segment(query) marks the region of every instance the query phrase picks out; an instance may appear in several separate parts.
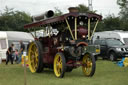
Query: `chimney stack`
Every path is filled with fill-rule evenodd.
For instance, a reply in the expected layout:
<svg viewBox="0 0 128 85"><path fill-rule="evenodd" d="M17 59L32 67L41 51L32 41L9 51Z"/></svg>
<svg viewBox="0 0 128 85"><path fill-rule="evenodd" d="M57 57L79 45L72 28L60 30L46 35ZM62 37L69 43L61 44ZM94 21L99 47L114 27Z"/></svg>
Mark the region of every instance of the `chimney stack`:
<svg viewBox="0 0 128 85"><path fill-rule="evenodd" d="M69 13L78 12L78 9L75 7L70 7L68 8L69 12Z"/></svg>

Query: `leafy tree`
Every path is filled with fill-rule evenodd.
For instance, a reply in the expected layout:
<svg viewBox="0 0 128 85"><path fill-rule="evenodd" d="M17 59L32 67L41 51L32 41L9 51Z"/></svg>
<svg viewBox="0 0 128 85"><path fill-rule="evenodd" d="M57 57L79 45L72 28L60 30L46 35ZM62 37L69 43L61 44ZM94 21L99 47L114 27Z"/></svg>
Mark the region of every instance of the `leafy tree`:
<svg viewBox="0 0 128 85"><path fill-rule="evenodd" d="M119 17L115 17L114 15L109 15L99 23L97 31L105 31L118 30L123 30L121 27L121 22Z"/></svg>
<svg viewBox="0 0 128 85"><path fill-rule="evenodd" d="M106 28L106 30L120 30L120 21L119 17L115 17L114 15L108 15L108 17L107 17L103 20L105 25L104 24L104 28Z"/></svg>
<svg viewBox="0 0 128 85"><path fill-rule="evenodd" d="M26 30L25 30L23 26L28 23L31 22L31 17L27 14L24 12L17 11L13 11L13 9L9 9L7 6L5 9L5 12L1 14L0 19L0 30L5 31L28 31Z"/></svg>
<svg viewBox="0 0 128 85"><path fill-rule="evenodd" d="M59 8L55 7L55 11L54 15L57 16L59 16L63 14L63 13Z"/></svg>
<svg viewBox="0 0 128 85"><path fill-rule="evenodd" d="M97 10L93 11L90 11L88 7L87 6L83 4L79 4L79 5L75 7L80 11L78 12L90 12L95 13L96 11ZM59 8L55 7L55 16L59 16L63 14L63 13Z"/></svg>
<svg viewBox="0 0 128 85"><path fill-rule="evenodd" d="M128 23L127 25L128 19L128 0L117 0L117 4L119 5L121 10L119 14L120 14L121 20L121 25L122 23L121 27L122 29L127 30L128 30Z"/></svg>
<svg viewBox="0 0 128 85"><path fill-rule="evenodd" d="M117 0L117 3L120 7L121 11L120 12L120 16L124 19L128 20L128 1L126 0Z"/></svg>
<svg viewBox="0 0 128 85"><path fill-rule="evenodd" d="M87 6L83 4L79 4L79 5L75 7L80 11L78 12L88 12L95 13L96 11L97 10L93 11L90 11L88 7Z"/></svg>

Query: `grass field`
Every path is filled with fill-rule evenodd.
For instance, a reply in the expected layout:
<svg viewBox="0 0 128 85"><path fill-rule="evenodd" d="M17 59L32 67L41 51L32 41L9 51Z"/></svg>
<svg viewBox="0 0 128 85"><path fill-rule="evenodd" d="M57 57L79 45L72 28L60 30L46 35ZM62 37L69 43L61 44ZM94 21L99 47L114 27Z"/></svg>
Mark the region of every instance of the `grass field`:
<svg viewBox="0 0 128 85"><path fill-rule="evenodd" d="M39 74L38 73L34 73L34 74L29 71L29 69L27 69L27 85L128 85L128 67L122 67L116 66L118 65L113 62L109 61L98 60L96 63L96 71L94 76L90 78L84 76L82 72L81 67L73 70L73 71L69 73L65 73L65 77L61 79L55 77L53 71L51 70L46 70L43 72ZM6 63L2 63L1 65L0 63L0 85L24 85L24 70L22 66L18 64L10 65L12 64L6 65L4 64Z"/></svg>

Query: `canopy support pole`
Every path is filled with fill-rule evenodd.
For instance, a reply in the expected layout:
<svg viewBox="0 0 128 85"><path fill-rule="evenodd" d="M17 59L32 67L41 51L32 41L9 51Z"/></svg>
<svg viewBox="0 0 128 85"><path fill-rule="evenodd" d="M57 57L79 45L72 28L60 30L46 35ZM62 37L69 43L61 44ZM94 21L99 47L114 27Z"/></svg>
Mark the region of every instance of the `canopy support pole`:
<svg viewBox="0 0 128 85"><path fill-rule="evenodd" d="M69 30L71 35L73 39L74 41L75 39L72 32L69 24L67 19L65 19Z"/></svg>
<svg viewBox="0 0 128 85"><path fill-rule="evenodd" d="M90 17L88 20L88 40L90 40Z"/></svg>
<svg viewBox="0 0 128 85"><path fill-rule="evenodd" d="M97 25L99 21L98 19L96 23L93 31L90 39L91 40L95 32Z"/></svg>
<svg viewBox="0 0 128 85"><path fill-rule="evenodd" d="M75 18L75 40L77 40L77 18Z"/></svg>

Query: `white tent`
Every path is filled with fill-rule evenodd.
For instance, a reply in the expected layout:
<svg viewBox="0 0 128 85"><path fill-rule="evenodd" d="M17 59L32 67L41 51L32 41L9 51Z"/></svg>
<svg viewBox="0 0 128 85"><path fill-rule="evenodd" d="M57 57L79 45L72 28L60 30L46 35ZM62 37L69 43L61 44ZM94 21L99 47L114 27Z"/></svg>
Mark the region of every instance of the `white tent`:
<svg viewBox="0 0 128 85"><path fill-rule="evenodd" d="M34 40L34 39L30 33L23 32L13 31L9 31L5 32L7 33L8 40L17 40L15 41L21 40L25 41Z"/></svg>
<svg viewBox="0 0 128 85"><path fill-rule="evenodd" d="M7 59L6 58L6 52L9 46L13 43L15 47L15 49L19 49L18 50L20 49L20 45L19 41L22 40L25 45L26 49L27 47L27 46L30 41L34 41L34 39L30 33L23 32L13 31L0 31L0 56L2 59L3 60Z"/></svg>

